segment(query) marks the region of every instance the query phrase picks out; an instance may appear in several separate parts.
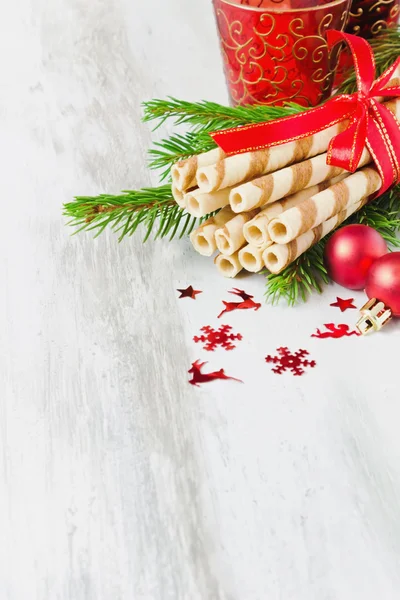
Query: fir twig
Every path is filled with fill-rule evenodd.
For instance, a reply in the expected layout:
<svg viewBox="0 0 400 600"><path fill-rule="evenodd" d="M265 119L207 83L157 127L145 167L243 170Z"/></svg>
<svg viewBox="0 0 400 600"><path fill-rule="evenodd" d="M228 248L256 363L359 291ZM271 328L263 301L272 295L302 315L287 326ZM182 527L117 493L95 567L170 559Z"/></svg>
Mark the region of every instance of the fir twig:
<svg viewBox="0 0 400 600"><path fill-rule="evenodd" d="M154 148L150 149L148 153L150 159L149 166L152 169L165 169L161 174L161 180L166 180L169 176L172 165L191 156L210 150L217 146L212 138L206 133L201 132L197 133L191 132L184 134L176 134L172 135L168 138L154 144Z"/></svg>
<svg viewBox="0 0 400 600"><path fill-rule="evenodd" d="M158 121L155 128L159 127L168 119L173 119L174 125L190 125L196 128L211 131L238 126L251 123L256 123L289 115L305 109L294 103L290 103L283 107L257 105L253 106L241 106L231 107L208 101L192 102L183 101L172 97L166 99L155 99L143 103L144 111L144 122Z"/></svg>
<svg viewBox="0 0 400 600"><path fill-rule="evenodd" d="M102 233L107 226L119 233L120 242L125 236L132 236L140 224L144 224L145 232L144 242L148 239L156 225L157 226L155 237L164 237L170 234L170 240L177 235L180 237L191 232L196 224L197 220L180 208L173 199L170 185L165 185L155 188L146 188L136 191L125 191L119 195L109 195L103 194L95 197L85 196L76 197L73 201L64 205L64 215L70 218L68 224L77 228L76 233L83 231L93 231L96 237Z"/></svg>

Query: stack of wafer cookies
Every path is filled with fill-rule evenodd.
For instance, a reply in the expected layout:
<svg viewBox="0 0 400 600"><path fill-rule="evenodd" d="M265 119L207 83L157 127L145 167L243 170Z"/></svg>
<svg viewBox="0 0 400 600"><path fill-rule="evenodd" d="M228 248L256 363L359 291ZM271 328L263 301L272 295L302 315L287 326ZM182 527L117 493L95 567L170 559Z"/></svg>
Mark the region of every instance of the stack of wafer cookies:
<svg viewBox="0 0 400 600"><path fill-rule="evenodd" d="M307 138L267 149L227 156L219 148L178 163L172 169L172 190L177 203L192 215L201 218L214 214L190 235L190 239L196 251L209 257L218 252L214 261L219 271L226 277L234 277L243 269L255 273L266 268L273 273L279 273L302 254L370 200L381 187L381 178L372 164L372 157L365 147L355 173L351 174L343 169L327 165L327 154L330 140L347 127L348 123L344 122ZM392 100L384 104L396 117L400 119L400 100ZM390 86L398 81L392 79Z"/></svg>

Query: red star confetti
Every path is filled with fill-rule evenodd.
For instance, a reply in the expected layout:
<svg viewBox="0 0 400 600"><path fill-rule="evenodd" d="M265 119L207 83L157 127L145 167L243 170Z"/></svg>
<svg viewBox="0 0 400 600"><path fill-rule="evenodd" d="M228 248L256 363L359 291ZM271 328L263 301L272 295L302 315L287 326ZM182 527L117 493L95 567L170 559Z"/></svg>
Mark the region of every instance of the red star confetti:
<svg viewBox="0 0 400 600"><path fill-rule="evenodd" d="M357 307L353 304L354 300L354 298L346 299L344 299L337 297L336 302L329 304L331 305L329 306L341 308L340 309L342 313L348 309L356 309Z"/></svg>
<svg viewBox="0 0 400 600"><path fill-rule="evenodd" d="M225 307L222 311L218 316L219 319L223 314L236 310L253 309L257 310L261 307L261 303L257 303L253 300L254 296L249 295L243 290L234 288L228 293L238 296L242 299L242 302L230 302L222 301Z"/></svg>
<svg viewBox="0 0 400 600"><path fill-rule="evenodd" d="M217 331L210 326L206 326L201 329L202 335L193 338L196 343L200 342L204 344L203 348L207 351L214 351L219 346L223 347L226 350L233 350L236 346L232 342L236 340L242 340L242 334L235 334L231 333L232 328L228 325L222 325Z"/></svg>
<svg viewBox="0 0 400 600"><path fill-rule="evenodd" d="M333 338L338 339L344 337L357 336L362 335L355 330L350 330L349 325L345 324L340 324L336 325L332 323L324 324L325 329L326 327L326 332L321 332L318 328L315 333L310 336L321 339L328 338Z"/></svg>
<svg viewBox="0 0 400 600"><path fill-rule="evenodd" d="M304 367L310 367L312 368L316 366L316 362L314 360L310 361L304 358L309 355L308 351L301 349L293 353L286 347L277 348L278 356L274 356L268 355L265 359L267 363L275 363L277 366L271 370L275 373L280 374L286 371L290 371L295 376L300 376L304 374Z"/></svg>
<svg viewBox="0 0 400 600"><path fill-rule="evenodd" d="M202 373L202 367L208 363L204 362L202 363L198 360L192 363L191 369L187 372L192 375L192 379L189 380L189 383L195 386L216 380L230 380L238 382L243 383L240 379L233 378L226 375L223 368L217 371L206 373Z"/></svg>
<svg viewBox="0 0 400 600"><path fill-rule="evenodd" d="M184 298L189 298L196 299L196 295L197 295L203 292L199 290L194 290L192 286L191 285L184 289L180 289L176 290L181 293L180 294L179 299Z"/></svg>

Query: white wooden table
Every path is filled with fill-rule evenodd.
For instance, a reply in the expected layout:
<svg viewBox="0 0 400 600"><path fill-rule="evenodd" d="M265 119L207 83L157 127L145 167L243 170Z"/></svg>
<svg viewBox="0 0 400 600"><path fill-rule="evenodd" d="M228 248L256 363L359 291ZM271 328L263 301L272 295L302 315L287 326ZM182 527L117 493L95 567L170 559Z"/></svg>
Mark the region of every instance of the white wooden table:
<svg viewBox="0 0 400 600"><path fill-rule="evenodd" d="M187 384L187 370L197 355L190 338L226 295L230 284L219 280L210 263L194 256L187 242L141 244L140 237L120 243L107 232L95 241L87 234L71 238L61 216L62 204L77 194L95 194L157 183L146 167L146 152L154 136L141 122L141 101L169 94L186 99L227 100L209 0L22 0L3 2L0 26L0 129L2 226L0 240L0 599L9 600L396 600L400 593L400 462L398 356L399 326L357 345L352 342L310 340L310 330L328 319L327 307L341 289L333 287L301 308L265 308L246 317L253 330L242 353L216 353L215 365L247 377L244 385L219 381L197 390ZM305 377L277 376L255 362L287 340L317 354L318 368ZM192 284L204 290L203 303L178 302L176 288ZM264 283L257 277L245 285L261 297ZM239 326L241 316L232 315L232 325ZM355 294L359 306L364 295Z"/></svg>

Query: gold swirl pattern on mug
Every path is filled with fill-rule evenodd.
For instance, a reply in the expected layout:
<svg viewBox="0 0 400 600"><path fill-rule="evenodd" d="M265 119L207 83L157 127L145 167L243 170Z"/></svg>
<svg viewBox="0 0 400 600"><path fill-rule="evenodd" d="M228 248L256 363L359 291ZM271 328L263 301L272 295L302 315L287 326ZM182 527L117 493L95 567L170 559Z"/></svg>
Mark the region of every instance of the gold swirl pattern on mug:
<svg viewBox="0 0 400 600"><path fill-rule="evenodd" d="M371 5L371 6L368 11L368 12L372 13L370 12L376 11L377 13L381 12L382 8L382 7L387 6L393 3L393 0L378 0L375 4Z"/></svg>
<svg viewBox="0 0 400 600"><path fill-rule="evenodd" d="M289 101L300 97L307 102L307 98L299 95L305 83L300 79L291 81L292 93L282 97L283 90L281 86L289 80L288 70L282 64L276 64L283 61L286 57L285 50L289 43L289 37L284 34L278 34L279 44L273 44L266 40L274 31L276 26L275 19L272 15L265 13L261 16L259 25L253 28L254 35L245 40L241 39L243 32L243 25L238 21L229 22L228 17L222 9L218 9L217 16L222 18L229 35L228 40L221 35L223 54L228 80L232 87L231 93L235 102L240 103L251 100L258 103L267 104L274 103L278 96L280 101ZM255 98L249 87L259 85L262 81L270 85L270 90L261 101ZM257 61L263 59L268 53L273 65L273 73L266 78L263 68ZM226 50L233 51L236 62L240 68L236 75Z"/></svg>
<svg viewBox="0 0 400 600"><path fill-rule="evenodd" d="M332 13L329 13L324 16L319 25L318 30L318 35L308 36L304 36L304 21L299 17L293 20L290 24L290 31L297 39L293 46L293 54L298 61L303 61L309 58L313 64L318 66L311 75L311 81L321 84L321 97L331 86L333 75L333 70L338 54L338 48L337 46L329 50L326 39L323 35L331 25L334 17ZM340 19L344 27L347 11L343 11ZM329 64L329 69L326 68Z"/></svg>
<svg viewBox="0 0 400 600"><path fill-rule="evenodd" d="M366 37L374 36L387 27L395 24L398 19L400 11L400 0L377 0L367 7L367 2L363 2L359 0L355 0L349 13L350 25L347 30L350 33L357 35L361 33ZM377 20L371 22L374 16ZM359 6L355 5L362 4Z"/></svg>
<svg viewBox="0 0 400 600"><path fill-rule="evenodd" d="M250 101L266 105L274 103L278 98L280 102L295 100L310 105L312 101L303 94L305 82L298 73L302 71L301 65L289 71L285 64L292 54L298 63L306 61L315 67L307 78L317 85L317 104L321 101L326 93L330 89L338 52L337 47L330 51L324 36L334 20L333 13L325 14L320 23L316 35L305 36L306 26L303 16L297 16L290 21L287 33L276 33L276 17L270 13L262 13L258 22L246 34L244 24L238 20L229 21L228 15L223 8L218 8L216 12L219 23L221 43L226 75L230 85L232 99L239 104ZM345 27L348 10L343 10L340 19L340 29ZM259 63L265 58L270 61L268 71ZM264 97L259 98L261 90ZM263 83L266 89L262 90Z"/></svg>
<svg viewBox="0 0 400 600"><path fill-rule="evenodd" d="M370 30L372 34L372 35L376 35L382 30L387 28L387 23L384 19L376 21L371 27Z"/></svg>

